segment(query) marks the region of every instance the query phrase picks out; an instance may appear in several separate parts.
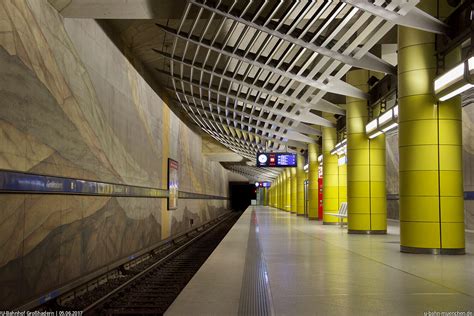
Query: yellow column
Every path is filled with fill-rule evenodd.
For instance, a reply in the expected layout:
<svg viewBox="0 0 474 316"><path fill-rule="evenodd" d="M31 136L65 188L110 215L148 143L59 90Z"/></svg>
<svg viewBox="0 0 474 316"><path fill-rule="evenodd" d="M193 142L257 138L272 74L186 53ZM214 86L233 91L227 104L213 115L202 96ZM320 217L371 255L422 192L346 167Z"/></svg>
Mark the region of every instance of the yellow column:
<svg viewBox="0 0 474 316"><path fill-rule="evenodd" d="M282 178L281 172L278 176L277 181L277 208L280 209L281 209L281 176Z"/></svg>
<svg viewBox="0 0 474 316"><path fill-rule="evenodd" d="M286 185L286 172L284 169L282 172L282 187L281 194L282 192L282 197L281 202L282 200L281 208L282 210L286 210L286 202L287 198L286 194L287 190Z"/></svg>
<svg viewBox="0 0 474 316"><path fill-rule="evenodd" d="M297 203L296 212L298 216L303 216L304 214L304 183L306 176L305 177L304 166L304 158L302 155L298 155L297 158L297 168L296 173L297 189Z"/></svg>
<svg viewBox="0 0 474 316"><path fill-rule="evenodd" d="M434 34L405 27L398 27L399 47L398 85L399 89L399 140L400 162L400 227L401 251L416 253L451 254L465 254L463 183L462 162L462 125L461 100L459 96L438 104L432 93L434 78L436 74L435 39ZM422 1L419 7L432 15L436 13L436 1ZM455 50L445 61L447 69L460 62L459 50ZM446 4L442 1L440 7L442 13Z"/></svg>
<svg viewBox="0 0 474 316"><path fill-rule="evenodd" d="M270 206L275 207L275 186L274 188L275 183L273 182L272 181L271 188L271 193L272 205Z"/></svg>
<svg viewBox="0 0 474 316"><path fill-rule="evenodd" d="M337 213L339 208L339 190L338 161L337 155L331 155L330 152L335 146L337 142L336 129L329 127L322 127L322 140L323 162L323 224L329 225L338 223L338 217L327 215L327 213ZM324 117L333 121L334 121L333 115L324 115Z"/></svg>
<svg viewBox="0 0 474 316"><path fill-rule="evenodd" d="M274 207L274 182L272 182L270 188L268 189L269 193L269 202L271 207Z"/></svg>
<svg viewBox="0 0 474 316"><path fill-rule="evenodd" d="M277 182L276 194L277 192L276 208L278 208L279 210L280 206L281 192L280 194L281 186L281 175L278 175Z"/></svg>
<svg viewBox="0 0 474 316"><path fill-rule="evenodd" d="M290 209L291 213L296 213L297 209L297 171L295 166L294 168L290 168L291 178L291 198Z"/></svg>
<svg viewBox="0 0 474 316"><path fill-rule="evenodd" d="M309 168L308 177L309 181L308 188L309 202L308 219L318 220L318 163L317 159L318 155L318 144L312 144L308 144L308 152Z"/></svg>
<svg viewBox="0 0 474 316"><path fill-rule="evenodd" d="M290 212L291 208L291 194L292 196L291 189L292 189L291 182L291 173L290 168L285 168L286 180L286 195L285 193L286 200L285 207L285 211Z"/></svg>
<svg viewBox="0 0 474 316"><path fill-rule="evenodd" d="M345 164L339 165L339 162L338 165L338 201L339 205L344 202L347 202L347 164L343 163ZM344 219L344 223L348 220Z"/></svg>
<svg viewBox="0 0 474 316"><path fill-rule="evenodd" d="M276 207L276 180L272 182L271 187L272 204L272 207Z"/></svg>
<svg viewBox="0 0 474 316"><path fill-rule="evenodd" d="M348 166L347 174L348 196L348 233L375 234L385 234L387 229L386 214L385 169L385 136L381 135L371 140L366 136L365 129L368 119L368 106L366 100L351 97L347 97L346 108L347 144ZM366 70L352 70L346 76L347 82L363 91L368 92L368 80L371 74Z"/></svg>
<svg viewBox="0 0 474 316"><path fill-rule="evenodd" d="M285 194L284 196L285 190L285 185L284 187L285 181L285 175L283 171L281 173L280 190L280 209L283 210L284 210L285 200Z"/></svg>

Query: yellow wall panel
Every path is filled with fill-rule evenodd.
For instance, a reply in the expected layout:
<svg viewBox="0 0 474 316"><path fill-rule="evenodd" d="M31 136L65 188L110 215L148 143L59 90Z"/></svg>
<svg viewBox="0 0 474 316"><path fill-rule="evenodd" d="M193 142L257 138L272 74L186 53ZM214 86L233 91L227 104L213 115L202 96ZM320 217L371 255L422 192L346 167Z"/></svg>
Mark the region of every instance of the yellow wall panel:
<svg viewBox="0 0 474 316"><path fill-rule="evenodd" d="M438 196L438 171L405 171L400 173L400 177L399 181L400 185L400 196L412 195L425 196Z"/></svg>

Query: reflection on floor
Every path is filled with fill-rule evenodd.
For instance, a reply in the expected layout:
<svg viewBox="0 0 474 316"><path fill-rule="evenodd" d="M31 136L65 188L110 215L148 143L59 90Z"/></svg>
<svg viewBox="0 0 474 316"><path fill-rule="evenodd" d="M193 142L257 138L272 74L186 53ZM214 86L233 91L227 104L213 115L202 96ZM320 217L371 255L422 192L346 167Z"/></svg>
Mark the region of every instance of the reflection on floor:
<svg viewBox="0 0 474 316"><path fill-rule="evenodd" d="M329 226L268 207L250 207L169 309L167 315L188 313L199 314L238 314L242 309L241 292L249 290L245 280L245 267L249 262L249 248L255 235L264 262L271 298L272 310L278 315L316 315L414 314L423 315L423 312L438 311L474 311L474 235L466 234L466 256L442 256L405 254L399 252L399 229L397 221L389 221L388 234L380 236L348 235L346 229L335 226ZM267 290L260 286L261 291Z"/></svg>

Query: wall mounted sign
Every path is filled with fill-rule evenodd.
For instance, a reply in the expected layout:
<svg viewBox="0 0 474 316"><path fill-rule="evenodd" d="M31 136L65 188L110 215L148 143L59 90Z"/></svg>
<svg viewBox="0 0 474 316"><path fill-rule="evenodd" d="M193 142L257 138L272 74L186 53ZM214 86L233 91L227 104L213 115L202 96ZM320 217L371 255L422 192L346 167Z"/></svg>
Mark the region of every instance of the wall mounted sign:
<svg viewBox="0 0 474 316"><path fill-rule="evenodd" d="M168 158L168 189L169 193L168 202L168 210L173 210L177 209L178 198L179 178L179 163L176 161L170 158Z"/></svg>
<svg viewBox="0 0 474 316"><path fill-rule="evenodd" d="M257 167L297 167L297 157L295 153L257 153Z"/></svg>

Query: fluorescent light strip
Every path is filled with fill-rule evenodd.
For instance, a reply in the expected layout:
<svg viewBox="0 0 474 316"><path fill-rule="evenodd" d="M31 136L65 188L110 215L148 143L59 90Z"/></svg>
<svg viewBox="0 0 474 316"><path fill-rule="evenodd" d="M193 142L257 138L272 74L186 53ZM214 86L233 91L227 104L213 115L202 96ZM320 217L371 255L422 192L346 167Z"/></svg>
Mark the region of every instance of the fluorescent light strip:
<svg viewBox="0 0 474 316"><path fill-rule="evenodd" d="M394 123L392 124L387 127L383 129L382 128L382 132L386 133L388 131L398 126L398 124L396 123Z"/></svg>
<svg viewBox="0 0 474 316"><path fill-rule="evenodd" d="M381 131L377 131L377 132L371 135L369 135L369 139L372 139L382 134L382 132Z"/></svg>
<svg viewBox="0 0 474 316"><path fill-rule="evenodd" d="M389 110L385 112L377 118L380 127L381 124L382 125L388 121L392 119L393 115L392 114L392 109Z"/></svg>
<svg viewBox="0 0 474 316"><path fill-rule="evenodd" d="M375 119L373 120L366 125L366 133L370 133L371 132L377 128L377 119Z"/></svg>
<svg viewBox="0 0 474 316"><path fill-rule="evenodd" d="M398 118L399 108L397 104L396 106L395 106L392 108L393 110L394 117Z"/></svg>
<svg viewBox="0 0 474 316"><path fill-rule="evenodd" d="M463 77L464 71L464 63L461 63L455 67L439 77L439 78L435 79L434 86L435 91L439 91L442 88L454 82Z"/></svg>
<svg viewBox="0 0 474 316"><path fill-rule="evenodd" d="M440 101L445 101L452 98L453 97L473 87L474 87L474 85L470 84L465 84L465 85L459 88L444 96L439 98Z"/></svg>

